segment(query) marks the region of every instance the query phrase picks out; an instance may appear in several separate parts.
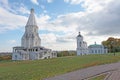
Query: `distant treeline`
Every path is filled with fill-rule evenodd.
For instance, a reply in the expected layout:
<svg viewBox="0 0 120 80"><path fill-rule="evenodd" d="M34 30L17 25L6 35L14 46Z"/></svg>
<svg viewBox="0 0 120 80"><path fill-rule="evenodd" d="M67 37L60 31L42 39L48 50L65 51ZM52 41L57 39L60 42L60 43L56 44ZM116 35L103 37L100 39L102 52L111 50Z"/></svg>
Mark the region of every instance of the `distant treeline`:
<svg viewBox="0 0 120 80"><path fill-rule="evenodd" d="M75 56L76 55L76 51L60 51L57 53L57 57L70 56Z"/></svg>
<svg viewBox="0 0 120 80"><path fill-rule="evenodd" d="M12 53L10 52L1 52L0 55L0 61L5 60L11 60L12 58Z"/></svg>
<svg viewBox="0 0 120 80"><path fill-rule="evenodd" d="M120 52L120 38L116 38L110 37L105 41L102 41L102 44L107 47L109 52L111 53L112 52Z"/></svg>
<svg viewBox="0 0 120 80"><path fill-rule="evenodd" d="M5 60L11 60L12 58L12 56L10 55L6 55L4 56L0 56L0 61Z"/></svg>

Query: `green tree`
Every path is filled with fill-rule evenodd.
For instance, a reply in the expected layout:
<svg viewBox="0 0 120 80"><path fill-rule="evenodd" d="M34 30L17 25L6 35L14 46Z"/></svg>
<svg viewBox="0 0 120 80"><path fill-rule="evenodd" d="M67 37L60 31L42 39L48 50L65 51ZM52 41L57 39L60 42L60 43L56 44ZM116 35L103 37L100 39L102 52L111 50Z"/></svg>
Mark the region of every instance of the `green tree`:
<svg viewBox="0 0 120 80"><path fill-rule="evenodd" d="M102 44L107 47L109 52L120 52L120 39L118 38L109 37L106 41L102 41Z"/></svg>

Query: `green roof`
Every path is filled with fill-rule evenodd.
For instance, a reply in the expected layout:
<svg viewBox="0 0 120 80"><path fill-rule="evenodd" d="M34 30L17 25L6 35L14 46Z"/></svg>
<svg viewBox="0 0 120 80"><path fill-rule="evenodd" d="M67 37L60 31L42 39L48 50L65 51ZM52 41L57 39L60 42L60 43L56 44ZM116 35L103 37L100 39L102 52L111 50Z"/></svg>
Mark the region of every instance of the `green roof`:
<svg viewBox="0 0 120 80"><path fill-rule="evenodd" d="M89 47L102 47L104 45L96 44L92 44L94 45L89 45Z"/></svg>

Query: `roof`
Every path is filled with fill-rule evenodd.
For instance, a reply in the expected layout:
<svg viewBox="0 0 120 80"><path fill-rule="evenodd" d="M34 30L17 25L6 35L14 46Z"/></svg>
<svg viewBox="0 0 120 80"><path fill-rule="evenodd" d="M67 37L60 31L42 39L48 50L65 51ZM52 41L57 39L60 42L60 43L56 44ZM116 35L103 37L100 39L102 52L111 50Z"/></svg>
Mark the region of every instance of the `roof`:
<svg viewBox="0 0 120 80"><path fill-rule="evenodd" d="M97 44L92 44L94 45L89 45L89 47L95 47L93 48L100 47L105 47L103 45Z"/></svg>
<svg viewBox="0 0 120 80"><path fill-rule="evenodd" d="M105 47L103 45L97 44L96 45L96 41L95 44L89 45L89 47Z"/></svg>
<svg viewBox="0 0 120 80"><path fill-rule="evenodd" d="M37 27L37 25L34 14L34 9L31 9L30 12L30 16L29 17L26 25L36 25Z"/></svg>

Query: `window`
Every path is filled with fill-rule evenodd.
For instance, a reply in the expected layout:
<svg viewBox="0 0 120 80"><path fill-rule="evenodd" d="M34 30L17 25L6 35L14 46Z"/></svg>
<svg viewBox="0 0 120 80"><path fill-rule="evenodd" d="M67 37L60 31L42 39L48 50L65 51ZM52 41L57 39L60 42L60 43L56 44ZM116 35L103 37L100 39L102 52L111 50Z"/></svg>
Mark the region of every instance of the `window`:
<svg viewBox="0 0 120 80"><path fill-rule="evenodd" d="M81 42L79 43L80 45L81 48Z"/></svg>
<svg viewBox="0 0 120 80"><path fill-rule="evenodd" d="M51 56L48 56L48 60L50 57Z"/></svg>
<svg viewBox="0 0 120 80"><path fill-rule="evenodd" d="M98 52L99 53L101 53L99 49Z"/></svg>
<svg viewBox="0 0 120 80"><path fill-rule="evenodd" d="M38 49L35 50L38 51Z"/></svg>
<svg viewBox="0 0 120 80"><path fill-rule="evenodd" d="M92 53L94 53L94 50L92 50Z"/></svg>
<svg viewBox="0 0 120 80"><path fill-rule="evenodd" d="M97 52L97 50L95 50L95 55Z"/></svg>
<svg viewBox="0 0 120 80"><path fill-rule="evenodd" d="M15 55L15 60L17 60L17 55Z"/></svg>

